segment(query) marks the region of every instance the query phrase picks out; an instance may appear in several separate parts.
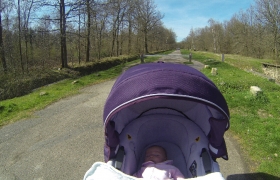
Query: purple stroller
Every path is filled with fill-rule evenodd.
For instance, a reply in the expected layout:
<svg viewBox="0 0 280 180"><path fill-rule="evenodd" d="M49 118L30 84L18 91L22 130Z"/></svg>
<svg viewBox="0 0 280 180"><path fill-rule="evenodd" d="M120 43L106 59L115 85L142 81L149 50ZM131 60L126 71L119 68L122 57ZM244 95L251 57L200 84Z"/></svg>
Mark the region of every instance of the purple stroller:
<svg viewBox="0 0 280 180"><path fill-rule="evenodd" d="M124 173L128 175L133 175L141 166L143 162L146 149L152 145L159 145L165 148L167 152L168 159L173 160L175 166L182 172L186 179L207 175L207 174L220 171L216 158L228 158L225 142L223 136L225 132L229 127L229 112L227 104L223 96L214 84L204 75L200 72L186 65L167 63L149 63L135 66L124 72L116 81L107 99L104 110L105 144L104 150L105 162Z"/></svg>

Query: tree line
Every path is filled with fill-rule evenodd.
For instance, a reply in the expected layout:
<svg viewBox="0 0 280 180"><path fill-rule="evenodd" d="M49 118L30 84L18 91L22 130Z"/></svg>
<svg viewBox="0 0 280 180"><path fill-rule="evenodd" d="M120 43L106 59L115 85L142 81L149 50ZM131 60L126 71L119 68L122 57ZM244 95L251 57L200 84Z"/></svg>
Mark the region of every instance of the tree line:
<svg viewBox="0 0 280 180"><path fill-rule="evenodd" d="M196 50L209 51L217 53L236 54L258 58L272 58L279 61L280 29L280 0L255 0L253 5L246 10L235 14L229 21L219 22L212 19L209 20L209 26L203 27L205 28L192 29L187 37L183 40L182 45L185 48Z"/></svg>
<svg viewBox="0 0 280 180"><path fill-rule="evenodd" d="M146 53L174 48L176 43L176 34L170 29L165 28L162 22L163 15L158 10L153 0L43 0L0 0L0 52L1 64L0 73L14 73L23 74L35 69L46 69L58 66L67 67L71 64L79 64L84 62L97 61L105 57L139 54Z"/></svg>

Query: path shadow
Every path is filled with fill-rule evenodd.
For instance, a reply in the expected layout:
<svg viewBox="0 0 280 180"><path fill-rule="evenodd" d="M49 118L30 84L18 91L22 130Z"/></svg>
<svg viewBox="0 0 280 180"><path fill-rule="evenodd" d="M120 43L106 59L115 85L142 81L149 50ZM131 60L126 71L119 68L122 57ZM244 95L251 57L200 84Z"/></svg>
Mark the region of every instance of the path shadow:
<svg viewBox="0 0 280 180"><path fill-rule="evenodd" d="M263 173L249 173L247 174L239 174L229 175L226 180L280 180L280 177L277 177L269 174Z"/></svg>

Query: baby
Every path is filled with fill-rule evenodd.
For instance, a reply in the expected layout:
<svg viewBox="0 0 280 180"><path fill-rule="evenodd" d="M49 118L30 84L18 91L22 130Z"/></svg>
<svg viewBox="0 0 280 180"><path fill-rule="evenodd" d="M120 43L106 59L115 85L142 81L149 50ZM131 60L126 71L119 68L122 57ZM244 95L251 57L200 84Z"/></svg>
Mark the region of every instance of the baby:
<svg viewBox="0 0 280 180"><path fill-rule="evenodd" d="M147 149L145 156L145 161L142 165L141 169L133 175L135 176L135 177L147 179L162 179L160 180L167 179L173 179L175 180L184 179L184 177L182 173L181 173L179 169L172 165L172 160L167 160L167 155L165 149L160 146L152 146Z"/></svg>

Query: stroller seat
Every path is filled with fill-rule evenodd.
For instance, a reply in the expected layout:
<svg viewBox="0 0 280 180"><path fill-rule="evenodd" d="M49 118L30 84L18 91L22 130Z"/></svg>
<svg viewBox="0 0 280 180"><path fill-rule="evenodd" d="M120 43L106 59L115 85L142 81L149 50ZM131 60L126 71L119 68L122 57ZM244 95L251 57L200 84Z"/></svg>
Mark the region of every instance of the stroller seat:
<svg viewBox="0 0 280 180"><path fill-rule="evenodd" d="M152 145L157 145L161 146L166 150L168 159L173 161L173 165L180 169L185 178L200 176L207 174L206 171L219 172L219 168L218 164L211 160L208 160L208 167L204 167L203 160L201 156L202 152L207 153L209 158L210 158L207 146L208 142L206 137L202 130L196 124L180 113L174 110L162 109L161 112L170 112L166 114L159 114L159 109L155 110L151 110L129 123L120 134L120 145L124 150L125 154L122 162L121 171L127 174L133 175L136 171L140 169L142 164L144 161L145 153L147 148Z"/></svg>
<svg viewBox="0 0 280 180"><path fill-rule="evenodd" d="M106 101L103 117L105 134L104 155L105 162L126 174L131 175L138 171L143 163L146 149L152 145L158 145L163 147L167 152L168 159L173 161L175 166L184 174L185 178L199 177L214 172L219 172L219 165L215 162L216 158L228 159L228 155L223 135L229 128L229 111L225 99L213 82L200 72L186 65L166 63L148 63L132 67L124 72L116 81Z"/></svg>

